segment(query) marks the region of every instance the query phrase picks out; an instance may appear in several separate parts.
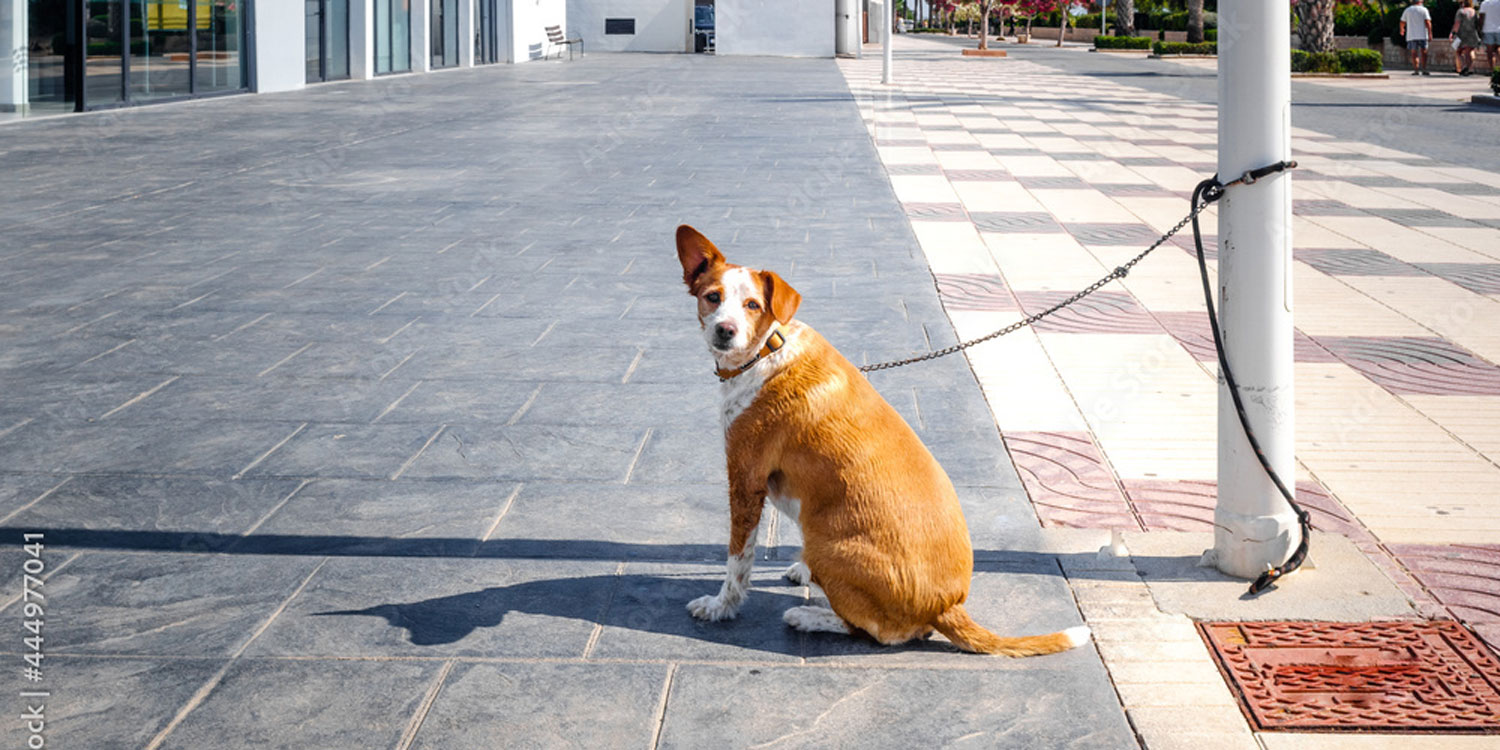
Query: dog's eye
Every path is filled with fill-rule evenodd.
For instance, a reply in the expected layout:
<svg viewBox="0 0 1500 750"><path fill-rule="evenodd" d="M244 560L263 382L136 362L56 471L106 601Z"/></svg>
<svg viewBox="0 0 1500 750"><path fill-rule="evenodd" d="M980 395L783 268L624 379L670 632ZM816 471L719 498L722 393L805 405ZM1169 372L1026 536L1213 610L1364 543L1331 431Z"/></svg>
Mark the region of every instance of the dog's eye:
<svg viewBox="0 0 1500 750"><path fill-rule="evenodd" d="M712 304L717 304L720 302L721 298L720 294L716 292L710 292L704 296L706 301Z"/></svg>
<svg viewBox="0 0 1500 750"><path fill-rule="evenodd" d="M746 307L751 310L759 310L760 306L757 302L753 300L746 301Z"/></svg>

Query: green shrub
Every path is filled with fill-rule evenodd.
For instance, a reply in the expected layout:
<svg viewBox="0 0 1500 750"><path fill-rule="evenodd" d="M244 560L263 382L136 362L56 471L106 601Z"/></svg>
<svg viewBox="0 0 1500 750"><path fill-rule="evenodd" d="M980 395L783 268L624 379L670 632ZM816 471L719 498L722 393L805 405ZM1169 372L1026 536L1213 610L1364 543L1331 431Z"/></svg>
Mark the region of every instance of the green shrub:
<svg viewBox="0 0 1500 750"><path fill-rule="evenodd" d="M1490 84L1492 91L1496 96L1500 96L1500 67L1491 72Z"/></svg>
<svg viewBox="0 0 1500 750"><path fill-rule="evenodd" d="M1150 49L1153 41L1147 37L1131 37L1109 36L1100 35L1094 38L1095 49L1138 49L1143 50Z"/></svg>
<svg viewBox="0 0 1500 750"><path fill-rule="evenodd" d="M1378 73L1383 71L1383 61L1380 53L1370 49L1347 49L1337 52L1338 62L1343 71L1349 73Z"/></svg>
<svg viewBox="0 0 1500 750"><path fill-rule="evenodd" d="M1206 42L1217 42L1217 29L1205 29L1204 38Z"/></svg>
<svg viewBox="0 0 1500 750"><path fill-rule="evenodd" d="M1315 73L1330 73L1335 74L1343 72L1341 67L1339 58L1336 53L1310 53L1300 50L1292 50L1291 68L1292 72Z"/></svg>
<svg viewBox="0 0 1500 750"><path fill-rule="evenodd" d="M1381 28L1382 20L1380 11L1372 5L1337 4L1334 9L1334 23L1336 35L1368 35L1372 30Z"/></svg>
<svg viewBox="0 0 1500 750"><path fill-rule="evenodd" d="M1157 42L1152 47L1154 54L1161 55L1217 55L1217 45L1213 42L1194 43L1180 42Z"/></svg>

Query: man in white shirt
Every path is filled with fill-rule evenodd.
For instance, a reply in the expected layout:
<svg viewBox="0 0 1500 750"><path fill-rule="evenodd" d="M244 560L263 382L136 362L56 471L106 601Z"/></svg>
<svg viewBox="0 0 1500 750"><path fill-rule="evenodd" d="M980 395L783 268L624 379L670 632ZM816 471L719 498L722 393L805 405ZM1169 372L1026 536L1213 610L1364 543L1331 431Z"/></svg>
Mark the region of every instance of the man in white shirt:
<svg viewBox="0 0 1500 750"><path fill-rule="evenodd" d="M1414 0L1410 6L1404 11L1400 19L1400 29L1405 38L1409 55L1414 69L1413 75L1431 75L1427 68L1428 48L1429 41L1432 37L1430 12L1423 6L1423 0Z"/></svg>
<svg viewBox="0 0 1500 750"><path fill-rule="evenodd" d="M1500 57L1500 0L1483 0L1479 8L1476 21L1481 33L1481 41L1485 48L1491 70L1496 69L1497 57Z"/></svg>

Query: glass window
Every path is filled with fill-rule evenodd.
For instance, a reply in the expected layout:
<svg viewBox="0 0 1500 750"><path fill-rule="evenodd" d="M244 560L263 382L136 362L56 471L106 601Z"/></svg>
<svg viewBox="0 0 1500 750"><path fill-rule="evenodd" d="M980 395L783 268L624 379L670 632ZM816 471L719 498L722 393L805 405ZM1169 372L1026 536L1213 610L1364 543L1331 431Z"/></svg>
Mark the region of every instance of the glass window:
<svg viewBox="0 0 1500 750"><path fill-rule="evenodd" d="M305 71L305 82L311 83L323 80L322 60L324 55L323 34L323 16L321 0L305 0L304 7Z"/></svg>
<svg viewBox="0 0 1500 750"><path fill-rule="evenodd" d="M325 8L327 49L326 73L329 80L348 78L350 74L349 53L349 0L326 0Z"/></svg>
<svg viewBox="0 0 1500 750"><path fill-rule="evenodd" d="M411 70L410 49L410 7L409 0L391 0L391 26L392 72L402 72Z"/></svg>
<svg viewBox="0 0 1500 750"><path fill-rule="evenodd" d="M197 38L195 77L196 94L246 88L242 62L241 45L243 26L243 3L232 0L197 0L195 26Z"/></svg>
<svg viewBox="0 0 1500 750"><path fill-rule="evenodd" d="M175 0L130 0L130 53L129 58L130 96L133 102L191 95L191 64L190 7Z"/></svg>
<svg viewBox="0 0 1500 750"><path fill-rule="evenodd" d="M124 0L86 0L85 87L86 107L106 106L123 101L123 67L124 37L127 25Z"/></svg>
<svg viewBox="0 0 1500 750"><path fill-rule="evenodd" d="M391 34L390 5L389 0L375 0L375 28L374 32L376 52L375 67L376 73L385 73L391 71L391 49L390 42Z"/></svg>
<svg viewBox="0 0 1500 750"><path fill-rule="evenodd" d="M69 63L75 53L77 20L76 5L68 0L27 0L29 24L27 42L27 102L33 113L71 111L76 105L76 84Z"/></svg>

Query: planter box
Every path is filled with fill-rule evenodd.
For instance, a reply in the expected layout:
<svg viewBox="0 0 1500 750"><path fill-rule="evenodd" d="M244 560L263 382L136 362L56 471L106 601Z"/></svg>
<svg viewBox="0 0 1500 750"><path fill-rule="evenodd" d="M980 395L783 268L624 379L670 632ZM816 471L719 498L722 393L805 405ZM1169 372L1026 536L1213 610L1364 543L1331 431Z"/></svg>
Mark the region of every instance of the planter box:
<svg viewBox="0 0 1500 750"><path fill-rule="evenodd" d="M1106 49L1090 48L1090 52L1115 54L1119 55L1143 57L1149 57L1152 53L1150 49Z"/></svg>
<svg viewBox="0 0 1500 750"><path fill-rule="evenodd" d="M970 48L962 49L962 55L969 57L1008 57L1007 53L1002 50L989 49L983 50Z"/></svg>
<svg viewBox="0 0 1500 750"><path fill-rule="evenodd" d="M1217 55L1199 54L1166 54L1162 55L1152 54L1148 56L1153 59L1172 59L1176 58L1197 59L1217 59Z"/></svg>

